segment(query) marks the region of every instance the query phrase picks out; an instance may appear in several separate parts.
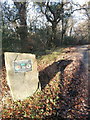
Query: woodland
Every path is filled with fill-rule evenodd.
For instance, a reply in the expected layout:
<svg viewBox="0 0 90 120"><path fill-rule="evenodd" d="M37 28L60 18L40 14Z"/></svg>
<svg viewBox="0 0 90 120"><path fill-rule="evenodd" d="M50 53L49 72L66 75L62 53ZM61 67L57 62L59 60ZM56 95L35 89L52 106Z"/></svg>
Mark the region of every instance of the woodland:
<svg viewBox="0 0 90 120"><path fill-rule="evenodd" d="M2 11L1 10L2 26L1 25L2 33L2 48L3 52L7 51L24 52L30 52L34 53L47 50L52 48L55 47L71 45L76 45L87 44L89 43L90 35L90 29L89 31L90 25L89 23L90 19L90 13L89 5L90 7L90 2L86 2L85 4L81 5L71 0L67 0L65 1L61 0L60 2L48 2L50 1L42 2L16 2L13 0L12 1L11 3L7 1L2 3L1 5Z"/></svg>
<svg viewBox="0 0 90 120"><path fill-rule="evenodd" d="M86 1L83 5L78 2L75 2L75 0L62 0L53 2L49 0L42 2L29 2L28 0L23 2L18 2L14 0L5 1L1 2L1 12L0 16L1 18L0 25L1 23L0 30L2 33L2 37L1 41L3 46L0 46L2 50L2 68L0 68L0 73L2 73L2 76L0 80L0 116L2 120L89 120L88 114L89 110L88 105L88 76L86 66L88 57L86 52L90 50L89 46L90 42L90 2ZM6 76L6 70L4 62L4 52L12 52L27 53L31 53L36 55L37 63L37 67L39 74L39 79L41 86L41 91L36 91L34 95L29 97L24 100L13 101L10 93L10 89L7 83Z"/></svg>

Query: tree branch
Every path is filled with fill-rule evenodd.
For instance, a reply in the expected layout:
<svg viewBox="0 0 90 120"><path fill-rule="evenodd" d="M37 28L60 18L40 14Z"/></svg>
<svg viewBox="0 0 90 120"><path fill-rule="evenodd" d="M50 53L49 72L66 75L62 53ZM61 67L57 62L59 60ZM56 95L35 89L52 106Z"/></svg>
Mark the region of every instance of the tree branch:
<svg viewBox="0 0 90 120"><path fill-rule="evenodd" d="M81 10L87 10L87 8L79 8L74 10L70 13L72 14L76 11Z"/></svg>

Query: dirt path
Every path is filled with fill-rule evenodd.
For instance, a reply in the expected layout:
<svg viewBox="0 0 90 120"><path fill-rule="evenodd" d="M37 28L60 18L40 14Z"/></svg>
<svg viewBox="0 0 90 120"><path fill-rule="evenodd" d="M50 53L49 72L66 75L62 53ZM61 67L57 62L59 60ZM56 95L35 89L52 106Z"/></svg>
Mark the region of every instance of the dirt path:
<svg viewBox="0 0 90 120"><path fill-rule="evenodd" d="M88 108L87 110L88 106L88 45L83 45L85 46L80 46L67 49L65 53L68 53L66 54L65 54L64 58L70 60L72 60L71 64L67 65L65 69L62 71L61 72L62 77L61 81L63 81L62 95L64 100L65 102L66 100L65 104L63 104L61 108L63 109L61 109L62 113L61 111L61 116L65 118L70 118L70 117L74 119L74 118L77 119L81 119L85 120L88 119Z"/></svg>

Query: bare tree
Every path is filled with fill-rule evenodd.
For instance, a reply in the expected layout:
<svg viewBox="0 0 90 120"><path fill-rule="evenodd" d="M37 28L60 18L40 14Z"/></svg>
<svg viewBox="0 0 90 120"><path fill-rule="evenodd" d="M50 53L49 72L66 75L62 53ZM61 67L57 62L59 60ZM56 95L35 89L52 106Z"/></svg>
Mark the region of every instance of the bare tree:
<svg viewBox="0 0 90 120"><path fill-rule="evenodd" d="M17 26L17 31L20 36L21 44L22 52L25 52L27 49L28 42L27 35L28 34L27 27L27 8L26 4L28 3L25 2L14 2L14 4L16 7L18 11L18 14L19 26Z"/></svg>
<svg viewBox="0 0 90 120"><path fill-rule="evenodd" d="M45 2L43 3L37 3L41 11L46 17L47 21L51 23L52 27L52 41L49 43L55 43L56 37L56 31L57 25L60 21L61 20L62 20L63 6L63 4L61 3Z"/></svg>

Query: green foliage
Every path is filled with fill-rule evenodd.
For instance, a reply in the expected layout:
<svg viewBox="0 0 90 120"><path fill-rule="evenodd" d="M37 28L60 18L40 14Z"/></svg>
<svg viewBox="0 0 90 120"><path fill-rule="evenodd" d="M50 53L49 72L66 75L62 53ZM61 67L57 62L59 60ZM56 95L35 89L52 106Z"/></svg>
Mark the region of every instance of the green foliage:
<svg viewBox="0 0 90 120"><path fill-rule="evenodd" d="M17 51L18 52L20 48L20 41L18 37L17 38L17 34L10 29L8 29L7 27L3 29L2 38L2 49L4 52L7 51Z"/></svg>
<svg viewBox="0 0 90 120"><path fill-rule="evenodd" d="M73 45L77 44L77 42L76 38L75 38L72 36L66 36L65 35L63 44L66 45Z"/></svg>
<svg viewBox="0 0 90 120"><path fill-rule="evenodd" d="M30 32L29 35L29 41L33 47L33 52L35 52L39 51L39 54L41 50L41 52L49 48L50 47L52 46L49 46L49 44L51 41L51 28L47 27L47 28L42 27L44 28L36 29L36 32Z"/></svg>

